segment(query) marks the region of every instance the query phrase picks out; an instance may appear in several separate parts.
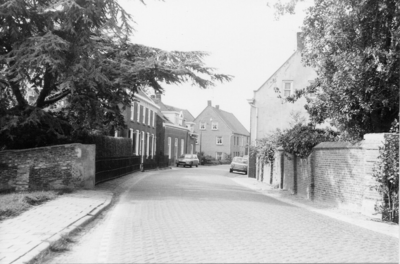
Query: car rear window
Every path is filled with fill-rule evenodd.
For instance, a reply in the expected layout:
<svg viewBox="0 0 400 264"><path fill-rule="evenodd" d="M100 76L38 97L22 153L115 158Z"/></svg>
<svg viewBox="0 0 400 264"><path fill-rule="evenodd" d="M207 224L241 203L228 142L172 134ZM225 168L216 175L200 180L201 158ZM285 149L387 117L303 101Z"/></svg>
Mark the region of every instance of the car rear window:
<svg viewBox="0 0 400 264"><path fill-rule="evenodd" d="M240 157L234 157L233 160L233 162L247 164L247 159Z"/></svg>

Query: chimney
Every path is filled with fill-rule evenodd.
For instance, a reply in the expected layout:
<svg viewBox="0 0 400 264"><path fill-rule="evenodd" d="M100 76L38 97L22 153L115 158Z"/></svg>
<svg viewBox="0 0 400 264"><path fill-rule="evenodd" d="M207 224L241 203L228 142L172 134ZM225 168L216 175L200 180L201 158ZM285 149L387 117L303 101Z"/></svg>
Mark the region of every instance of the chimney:
<svg viewBox="0 0 400 264"><path fill-rule="evenodd" d="M209 100L207 101L208 105L208 106L212 106L212 104L211 100Z"/></svg>
<svg viewBox="0 0 400 264"><path fill-rule="evenodd" d="M216 105L215 108L218 109L219 109L219 105Z"/></svg>
<svg viewBox="0 0 400 264"><path fill-rule="evenodd" d="M302 51L302 50L304 47L303 43L303 39L302 32L297 32L297 49L298 51Z"/></svg>
<svg viewBox="0 0 400 264"><path fill-rule="evenodd" d="M155 98L159 100L160 102L161 100L161 93L157 92L155 94Z"/></svg>

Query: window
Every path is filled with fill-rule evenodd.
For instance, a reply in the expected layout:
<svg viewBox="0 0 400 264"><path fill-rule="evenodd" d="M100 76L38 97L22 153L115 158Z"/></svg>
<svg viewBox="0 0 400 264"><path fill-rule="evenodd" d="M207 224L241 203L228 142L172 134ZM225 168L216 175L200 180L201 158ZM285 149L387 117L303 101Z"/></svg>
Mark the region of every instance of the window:
<svg viewBox="0 0 400 264"><path fill-rule="evenodd" d="M151 154L154 158L155 150L155 137L153 133L152 136L152 145Z"/></svg>
<svg viewBox="0 0 400 264"><path fill-rule="evenodd" d="M131 108L131 117L130 118L132 122L134 119L134 103L132 103Z"/></svg>
<svg viewBox="0 0 400 264"><path fill-rule="evenodd" d="M217 136L216 139L216 144L218 145L222 145L223 143L222 137L221 136Z"/></svg>
<svg viewBox="0 0 400 264"><path fill-rule="evenodd" d="M148 126L152 125L151 124L151 116L153 115L153 111L149 109L148 118Z"/></svg>
<svg viewBox="0 0 400 264"><path fill-rule="evenodd" d="M155 127L155 122L156 116L154 111L153 113L153 121L152 119L153 123L152 121L152 126Z"/></svg>
<svg viewBox="0 0 400 264"><path fill-rule="evenodd" d="M287 97L291 95L292 89L292 83L291 81L287 81L283 83L284 89L284 97Z"/></svg>
<svg viewBox="0 0 400 264"><path fill-rule="evenodd" d="M114 137L118 137L118 132L119 131L115 130Z"/></svg>
<svg viewBox="0 0 400 264"><path fill-rule="evenodd" d="M146 116L147 108L143 106L142 116L143 114L142 119L143 124L146 124Z"/></svg>
<svg viewBox="0 0 400 264"><path fill-rule="evenodd" d="M147 144L146 149L146 156L148 157L150 153L150 144L149 140L150 142L150 137L148 131L147 134L147 139L146 146Z"/></svg>
<svg viewBox="0 0 400 264"><path fill-rule="evenodd" d="M206 123L200 122L199 127L200 130L206 130Z"/></svg>
<svg viewBox="0 0 400 264"><path fill-rule="evenodd" d="M137 113L138 111L137 116L137 122L140 122L140 114L141 110L140 112L142 106L138 103L137 106Z"/></svg>
<svg viewBox="0 0 400 264"><path fill-rule="evenodd" d="M145 154L145 133L146 132L142 131L141 146L141 152L142 158Z"/></svg>
<svg viewBox="0 0 400 264"><path fill-rule="evenodd" d="M156 155L156 149L157 143L156 142L157 138L155 135L154 140L154 155Z"/></svg>
<svg viewBox="0 0 400 264"><path fill-rule="evenodd" d="M175 143L174 147L175 153L175 159L179 158L178 157L178 138L175 138Z"/></svg>
<svg viewBox="0 0 400 264"><path fill-rule="evenodd" d="M312 99L315 99L316 97L316 93L315 92L313 93L308 93L307 96ZM308 81L311 87L312 84L313 85L315 85L315 80L310 80Z"/></svg>
<svg viewBox="0 0 400 264"><path fill-rule="evenodd" d="M184 139L181 139L181 155L185 154L184 151Z"/></svg>
<svg viewBox="0 0 400 264"><path fill-rule="evenodd" d="M171 137L168 137L168 156L170 160L171 156L171 149L172 151L171 146L172 148L171 144L172 142L171 141Z"/></svg>
<svg viewBox="0 0 400 264"><path fill-rule="evenodd" d="M139 152L140 133L139 130L136 130L136 144L135 153L137 156L140 155Z"/></svg>
<svg viewBox="0 0 400 264"><path fill-rule="evenodd" d="M218 130L218 122L212 122L212 130Z"/></svg>

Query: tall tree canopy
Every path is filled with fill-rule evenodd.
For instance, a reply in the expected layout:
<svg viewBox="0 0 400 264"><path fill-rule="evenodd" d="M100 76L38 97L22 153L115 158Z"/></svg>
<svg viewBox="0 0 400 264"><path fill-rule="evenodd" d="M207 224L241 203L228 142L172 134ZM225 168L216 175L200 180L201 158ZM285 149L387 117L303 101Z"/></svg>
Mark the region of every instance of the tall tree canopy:
<svg viewBox="0 0 400 264"><path fill-rule="evenodd" d="M316 93L316 99L309 99L306 107L314 123L321 123L326 120L330 120L341 129L347 132L354 138L361 138L365 133L388 132L391 124L399 116L400 58L400 1L396 0L315 0L315 6L308 9L303 28L304 46L302 53L304 63L316 69L318 77L312 85L297 93L288 100L293 100L307 93Z"/></svg>
<svg viewBox="0 0 400 264"><path fill-rule="evenodd" d="M214 69L204 65L202 58L208 54L201 52L170 52L131 43L129 39L132 32L130 15L123 10L116 0L0 0L0 149L5 146L9 148L32 147L55 143L70 138L73 133L92 130L108 131L111 127L119 127L125 125L118 105L129 105L134 99L134 93L143 87L151 87L158 91L162 91L162 83L179 83L189 81L203 89L213 85L217 81L229 81L231 76L215 73ZM66 107L60 107L60 101L66 101Z"/></svg>

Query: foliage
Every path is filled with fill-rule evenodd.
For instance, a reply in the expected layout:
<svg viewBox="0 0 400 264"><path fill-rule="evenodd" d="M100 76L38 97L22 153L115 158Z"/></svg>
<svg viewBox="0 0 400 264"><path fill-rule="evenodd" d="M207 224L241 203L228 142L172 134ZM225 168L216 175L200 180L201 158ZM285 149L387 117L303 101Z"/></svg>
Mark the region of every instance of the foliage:
<svg viewBox="0 0 400 264"><path fill-rule="evenodd" d="M366 133L376 133L389 131L390 125L399 114L400 56L400 2L396 0L385 0L381 1L371 0L360 1L346 0L315 0L315 6L309 8L303 25L304 48L302 52L303 62L317 70L317 77L314 83L296 93L289 101L293 101L302 96L312 93L316 95L316 99L309 99L306 108L310 115L313 123L321 123L327 120L333 122L341 131L345 131L353 138L361 138Z"/></svg>
<svg viewBox="0 0 400 264"><path fill-rule="evenodd" d="M337 141L338 133L328 128L324 129L317 129L312 126L308 125L303 125L299 124L291 129L285 131L281 135L278 140L278 145L282 146L285 152L293 154L301 158L307 158L311 153L313 147L322 142Z"/></svg>
<svg viewBox="0 0 400 264"><path fill-rule="evenodd" d="M149 87L161 92L163 83L171 84L191 81L193 85L205 88L212 86L217 81L229 81L231 76L215 73L214 69L204 65L203 60L207 53L195 51L191 52L165 51L159 49L131 43L129 39L132 32L130 15L123 10L116 0L73 0L69 1L53 0L0 0L0 67L0 136L2 140L0 148L23 148L25 140L29 141L29 147L49 145L58 140L70 140L72 134L96 130L108 135L111 130L125 126L121 113L124 106L131 104L138 89ZM20 141L22 133L31 137Z"/></svg>
<svg viewBox="0 0 400 264"><path fill-rule="evenodd" d="M131 156L132 154L132 140L128 138L117 138L108 136L98 135L87 135L81 138L81 143L88 144L96 144L96 157L110 157Z"/></svg>
<svg viewBox="0 0 400 264"><path fill-rule="evenodd" d="M391 131L393 134L385 135L385 141L384 146L380 148L379 152L380 152L377 163L375 165L373 175L378 184L374 187L383 197L383 204L376 207L376 210L382 214L384 220L395 222L399 222L399 177L399 124L397 120L393 124Z"/></svg>
<svg viewBox="0 0 400 264"><path fill-rule="evenodd" d="M0 194L0 221L8 218L17 216L31 208L33 206L39 205L43 203L56 198L58 193L54 191L36 191L32 192L24 192L20 193Z"/></svg>
<svg viewBox="0 0 400 264"><path fill-rule="evenodd" d="M252 155L256 155L258 156L267 163L271 163L274 161L274 157L276 149L279 147L280 141L279 143L279 139L282 135L282 132L278 129L274 132L270 132L267 136L256 141L256 146L250 149L251 156Z"/></svg>

